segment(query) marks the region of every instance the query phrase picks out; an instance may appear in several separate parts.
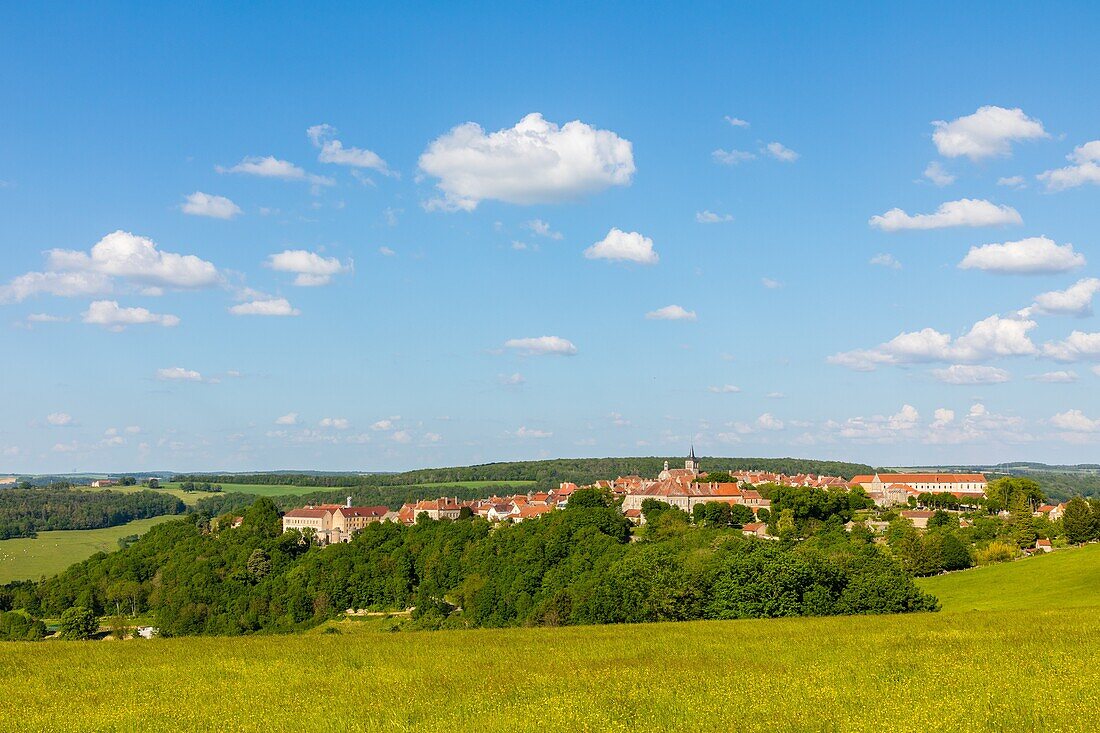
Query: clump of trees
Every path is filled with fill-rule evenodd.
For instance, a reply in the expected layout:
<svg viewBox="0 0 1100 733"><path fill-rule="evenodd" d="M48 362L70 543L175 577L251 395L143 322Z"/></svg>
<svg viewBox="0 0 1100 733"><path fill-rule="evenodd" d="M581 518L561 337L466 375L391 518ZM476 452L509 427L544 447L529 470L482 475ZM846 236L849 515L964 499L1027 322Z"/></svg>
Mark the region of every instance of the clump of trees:
<svg viewBox="0 0 1100 733"><path fill-rule="evenodd" d="M148 491L129 493L106 491L72 491L67 485L63 488L55 487L20 489L7 489L0 492L0 540L16 537L33 537L38 531L102 528L124 524L133 520L184 512L186 507L178 498Z"/></svg>

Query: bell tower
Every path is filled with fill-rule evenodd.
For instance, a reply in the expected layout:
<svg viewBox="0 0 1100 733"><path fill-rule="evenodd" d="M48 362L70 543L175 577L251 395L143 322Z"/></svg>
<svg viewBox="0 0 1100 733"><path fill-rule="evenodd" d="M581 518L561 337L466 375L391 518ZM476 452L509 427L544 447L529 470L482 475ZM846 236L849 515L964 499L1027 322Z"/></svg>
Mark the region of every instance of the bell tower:
<svg viewBox="0 0 1100 733"><path fill-rule="evenodd" d="M693 446L692 444L690 454L685 463L685 469L692 472L693 474L698 475L699 471L699 464L695 456Z"/></svg>

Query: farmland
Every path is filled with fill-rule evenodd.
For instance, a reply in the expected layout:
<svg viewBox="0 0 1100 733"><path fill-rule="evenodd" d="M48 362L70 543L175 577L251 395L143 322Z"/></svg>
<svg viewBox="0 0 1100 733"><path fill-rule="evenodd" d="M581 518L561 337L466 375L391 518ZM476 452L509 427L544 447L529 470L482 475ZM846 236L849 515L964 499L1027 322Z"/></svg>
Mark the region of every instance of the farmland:
<svg viewBox="0 0 1100 733"><path fill-rule="evenodd" d="M60 572L72 564L85 559L98 552L110 552L118 549L118 539L125 536L143 533L156 523L179 518L175 514L147 519L136 520L126 524L100 529L43 531L35 538L19 538L0 541L0 584L23 579L36 579L43 575L49 576Z"/></svg>

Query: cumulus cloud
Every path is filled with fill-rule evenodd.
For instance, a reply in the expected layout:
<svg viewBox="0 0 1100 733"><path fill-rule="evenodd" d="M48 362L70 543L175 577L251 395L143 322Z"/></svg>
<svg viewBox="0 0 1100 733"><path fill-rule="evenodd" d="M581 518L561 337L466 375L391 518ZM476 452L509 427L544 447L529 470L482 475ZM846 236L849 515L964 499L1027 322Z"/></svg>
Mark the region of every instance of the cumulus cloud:
<svg viewBox="0 0 1100 733"><path fill-rule="evenodd" d="M521 354L530 356L543 355L556 355L571 356L577 354L577 348L571 341L557 336L543 336L512 339L505 342L504 346Z"/></svg>
<svg viewBox="0 0 1100 733"><path fill-rule="evenodd" d="M1090 333L1074 330L1067 338L1061 341L1048 342L1043 345L1043 354L1056 360L1068 362L1100 359L1100 333Z"/></svg>
<svg viewBox="0 0 1100 733"><path fill-rule="evenodd" d="M1092 315L1092 302L1096 293L1100 291L1100 278L1084 278L1063 291L1051 291L1036 296L1034 305L1026 311L1027 314L1034 313L1045 315L1068 315L1082 317Z"/></svg>
<svg viewBox="0 0 1100 733"><path fill-rule="evenodd" d="M1027 378L1035 382L1058 384L1073 383L1078 380L1078 375L1072 371L1059 370L1061 371L1052 371L1037 375L1030 376Z"/></svg>
<svg viewBox="0 0 1100 733"><path fill-rule="evenodd" d="M784 422L781 420L776 418L770 413L763 413L756 419L756 425L760 430L777 431L784 429Z"/></svg>
<svg viewBox="0 0 1100 733"><path fill-rule="evenodd" d="M750 126L749 122L739 118L727 115L723 117L732 127L746 128Z"/></svg>
<svg viewBox="0 0 1100 733"><path fill-rule="evenodd" d="M544 439L552 436L552 432L529 428L522 426L515 431L516 437L523 439Z"/></svg>
<svg viewBox="0 0 1100 733"><path fill-rule="evenodd" d="M176 366L176 367L158 369L156 373L156 379L163 381L179 381L202 382L203 378L200 372Z"/></svg>
<svg viewBox="0 0 1100 733"><path fill-rule="evenodd" d="M49 425L54 426L70 426L73 422L73 418L68 413L62 412L54 412L47 415L46 420Z"/></svg>
<svg viewBox="0 0 1100 733"><path fill-rule="evenodd" d="M790 163L799 159L800 155L796 152L778 142L770 142L764 148L765 152L770 156L782 162Z"/></svg>
<svg viewBox="0 0 1100 733"><path fill-rule="evenodd" d="M328 284L333 275L349 270L351 265L342 263L335 257L326 258L316 253L304 250L286 250L281 253L270 255L265 265L275 271L296 273L294 284L298 286L318 286Z"/></svg>
<svg viewBox="0 0 1100 733"><path fill-rule="evenodd" d="M995 315L976 323L967 333L954 339L950 335L928 328L912 332L903 332L893 339L874 348L839 353L827 358L829 363L860 371L871 371L879 366L941 361L950 362L976 362L994 357L1035 354L1038 350L1028 336L1028 332L1037 326L1035 321L1022 318L1005 318Z"/></svg>
<svg viewBox="0 0 1100 733"><path fill-rule="evenodd" d="M437 186L444 196L428 203L430 209L473 211L482 200L496 200L516 204L552 203L570 200L614 186L629 185L635 170L631 143L611 131L599 129L577 120L562 126L546 121L540 113L531 113L513 127L487 134L478 124L470 122L460 125L433 141L419 158L419 167L426 174L438 179Z"/></svg>
<svg viewBox="0 0 1100 733"><path fill-rule="evenodd" d="M779 281L768 277L764 277L760 279L762 284L765 288L772 289L776 289L782 287L782 283Z"/></svg>
<svg viewBox="0 0 1100 733"><path fill-rule="evenodd" d="M319 186L332 186L335 182L330 178L308 173L303 169L287 161L278 159L272 156L250 156L244 158L237 164L230 167L216 166L215 170L219 173L226 174L239 174L290 181L303 181Z"/></svg>
<svg viewBox="0 0 1100 733"><path fill-rule="evenodd" d="M347 418L337 417L325 417L320 420L319 426L325 428L330 428L338 430L345 430L350 428L350 422Z"/></svg>
<svg viewBox="0 0 1100 733"><path fill-rule="evenodd" d="M83 297L106 294L112 291L111 279L99 273L81 272L30 272L13 278L8 284L0 286L0 303L18 303L30 297L42 294L64 297Z"/></svg>
<svg viewBox="0 0 1100 733"><path fill-rule="evenodd" d="M1100 419L1094 419L1088 418L1080 409L1072 409L1064 412L1056 414L1049 419L1050 424L1059 429L1074 432L1093 432L1100 431Z"/></svg>
<svg viewBox="0 0 1100 733"><path fill-rule="evenodd" d="M388 257L392 257L396 255L396 252L392 248L385 246L380 246L378 249L379 254Z"/></svg>
<svg viewBox="0 0 1100 733"><path fill-rule="evenodd" d="M48 252L48 269L54 272L71 273L86 273L110 277L119 277L136 283L182 289L192 289L212 286L221 282L220 274L213 264L193 255L184 255L160 250L151 239L120 230L105 236L87 252L73 250L53 249Z"/></svg>
<svg viewBox="0 0 1100 733"><path fill-rule="evenodd" d="M375 431L392 431L396 426L393 418L385 418L387 419L382 419L375 422L371 425L371 429Z"/></svg>
<svg viewBox="0 0 1100 733"><path fill-rule="evenodd" d="M242 213L240 207L228 198L197 191L186 197L185 201L181 206L182 211L187 214L228 220Z"/></svg>
<svg viewBox="0 0 1100 733"><path fill-rule="evenodd" d="M536 234L541 236L556 240L560 240L564 237L561 232L553 231L549 223L539 219L536 219L525 222L524 226Z"/></svg>
<svg viewBox="0 0 1100 733"><path fill-rule="evenodd" d="M965 156L975 161L991 157L1010 155L1012 143L1049 137L1040 121L1029 117L1020 108L1008 109L996 106L983 106L974 113L951 121L934 121L933 141L941 155L951 158Z"/></svg>
<svg viewBox="0 0 1100 733"><path fill-rule="evenodd" d="M735 218L729 214L721 214L709 211L710 210L704 210L695 214L695 220L699 223L703 223L705 224L730 222Z"/></svg>
<svg viewBox="0 0 1100 733"><path fill-rule="evenodd" d="M928 164L922 175L937 186L942 187L949 185L955 182L956 176L948 172L939 161L933 161Z"/></svg>
<svg viewBox="0 0 1100 733"><path fill-rule="evenodd" d="M653 248L653 240L637 232L625 232L617 228L611 228L609 232L604 239L593 244L584 251L584 256L589 259L605 259L611 261L635 262L642 264L656 264L660 258Z"/></svg>
<svg viewBox="0 0 1100 733"><path fill-rule="evenodd" d="M745 161L755 159L756 155L752 152L739 150L727 150L719 148L712 152L712 159L719 164L728 165L736 165Z"/></svg>
<svg viewBox="0 0 1100 733"><path fill-rule="evenodd" d="M742 390L738 387L730 384L712 386L708 387L708 391L712 393L721 394L739 393Z"/></svg>
<svg viewBox="0 0 1100 733"><path fill-rule="evenodd" d="M1022 218L1014 208L1004 205L996 205L986 200L976 199L961 199L941 204L934 213L911 215L899 208L892 209L881 215L872 216L869 222L869 226L888 232L907 230L924 230L954 227L977 227L1022 224Z"/></svg>
<svg viewBox="0 0 1100 733"><path fill-rule="evenodd" d="M1075 251L1072 244L1058 245L1052 240L1043 236L1016 241L990 244L972 247L958 266L962 269L975 269L998 274L1046 274L1064 272L1082 267L1087 263L1084 255Z"/></svg>
<svg viewBox="0 0 1100 733"><path fill-rule="evenodd" d="M901 269L902 265L892 254L886 253L875 254L869 261L869 264L883 267L891 269Z"/></svg>
<svg viewBox="0 0 1100 733"><path fill-rule="evenodd" d="M645 317L651 320L684 320L693 321L697 320L697 314L693 311L689 311L678 305L669 305L647 313Z"/></svg>
<svg viewBox="0 0 1100 733"><path fill-rule="evenodd" d="M943 369L937 369L932 371L933 376L942 383L957 385L984 385L1002 383L1010 380L1010 375L1006 370L990 366L956 364Z"/></svg>
<svg viewBox="0 0 1100 733"><path fill-rule="evenodd" d="M1021 189L1026 187L1026 183L1023 176L1015 175L1017 176L999 177L996 183L997 185L1016 189Z"/></svg>
<svg viewBox="0 0 1100 733"><path fill-rule="evenodd" d="M290 426L298 424L299 414L296 412L290 412L276 418L274 422L277 425Z"/></svg>
<svg viewBox="0 0 1100 733"><path fill-rule="evenodd" d="M1045 184L1048 190L1057 191L1080 186L1087 183L1100 184L1100 140L1095 140L1075 148L1067 158L1073 165L1040 173L1037 178Z"/></svg>
<svg viewBox="0 0 1100 733"><path fill-rule="evenodd" d="M81 315L84 323L102 326L111 330L120 331L129 325L148 324L153 324L165 327L173 327L179 324L180 319L174 315L152 313L148 309L141 307L120 307L117 301L99 300L90 303L87 310Z"/></svg>
<svg viewBox="0 0 1100 733"><path fill-rule="evenodd" d="M43 313L32 313L27 316L27 321L30 323L53 323L68 322L70 319L66 317Z"/></svg>
<svg viewBox="0 0 1100 733"><path fill-rule="evenodd" d="M300 311L292 306L287 299L270 297L257 299L231 306L228 310L231 314L241 316L268 316L279 317L300 315Z"/></svg>
<svg viewBox="0 0 1100 733"><path fill-rule="evenodd" d="M336 139L337 130L329 124L313 125L307 129L307 135L315 147L321 149L318 158L319 162L362 168L372 169L386 175L393 174L384 160L371 150L354 147L345 147L340 140Z"/></svg>

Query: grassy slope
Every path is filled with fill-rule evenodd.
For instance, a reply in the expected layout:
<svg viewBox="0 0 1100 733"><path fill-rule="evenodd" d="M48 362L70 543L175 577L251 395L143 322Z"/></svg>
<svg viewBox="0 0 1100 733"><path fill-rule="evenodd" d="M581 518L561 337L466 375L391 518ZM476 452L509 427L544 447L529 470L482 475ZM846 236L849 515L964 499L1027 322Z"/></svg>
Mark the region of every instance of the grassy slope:
<svg viewBox="0 0 1100 733"><path fill-rule="evenodd" d="M1060 611L778 620L385 634L353 621L337 624L343 634L271 637L167 639L154 641L9 643L0 650L0 720L18 721L22 730L232 729L236 730L599 731L672 730L815 731L1086 731L1095 712L1093 696L1100 687L1100 638L1094 632L1096 614ZM229 707L209 702L231 699Z"/></svg>
<svg viewBox="0 0 1100 733"><path fill-rule="evenodd" d="M1059 550L1046 555L919 580L918 585L937 596L945 611L1032 609L1084 606L1100 607L1100 543L1084 547Z"/></svg>
<svg viewBox="0 0 1100 733"><path fill-rule="evenodd" d="M80 530L64 530L40 532L36 538L19 538L0 541L0 584L23 579L36 579L43 575L53 575L97 552L118 550L118 538L134 534L142 534L155 524L179 517L176 514L146 519L136 520L126 524L102 529Z"/></svg>

